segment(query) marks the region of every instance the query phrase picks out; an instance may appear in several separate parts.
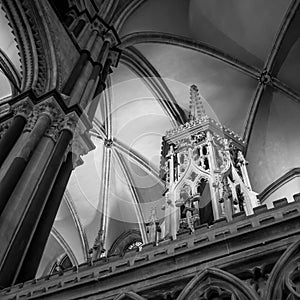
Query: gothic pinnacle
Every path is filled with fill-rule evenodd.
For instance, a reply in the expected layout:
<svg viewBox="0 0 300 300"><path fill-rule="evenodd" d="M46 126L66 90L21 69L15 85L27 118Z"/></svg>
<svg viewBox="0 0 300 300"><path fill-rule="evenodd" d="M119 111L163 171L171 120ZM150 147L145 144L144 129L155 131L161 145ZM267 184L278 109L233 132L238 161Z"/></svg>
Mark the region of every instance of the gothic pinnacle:
<svg viewBox="0 0 300 300"><path fill-rule="evenodd" d="M205 109L202 101L200 97L198 88L194 83L190 88L190 114L189 116L190 120L200 119L206 115Z"/></svg>

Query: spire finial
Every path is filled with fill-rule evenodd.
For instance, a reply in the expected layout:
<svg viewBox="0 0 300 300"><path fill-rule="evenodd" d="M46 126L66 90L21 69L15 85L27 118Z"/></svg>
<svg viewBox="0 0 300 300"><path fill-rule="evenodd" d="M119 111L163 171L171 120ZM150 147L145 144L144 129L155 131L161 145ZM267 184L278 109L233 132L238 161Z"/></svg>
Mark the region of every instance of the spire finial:
<svg viewBox="0 0 300 300"><path fill-rule="evenodd" d="M200 119L206 115L205 109L202 101L200 97L198 88L194 83L190 88L190 117L189 115L190 120Z"/></svg>

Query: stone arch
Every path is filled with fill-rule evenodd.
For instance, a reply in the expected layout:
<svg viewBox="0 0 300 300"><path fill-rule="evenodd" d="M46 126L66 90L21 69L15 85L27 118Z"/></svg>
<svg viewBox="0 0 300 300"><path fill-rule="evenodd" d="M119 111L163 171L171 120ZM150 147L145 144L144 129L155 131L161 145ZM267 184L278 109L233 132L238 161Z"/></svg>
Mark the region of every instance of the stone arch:
<svg viewBox="0 0 300 300"><path fill-rule="evenodd" d="M68 254L64 253L65 254L60 255L52 265L51 267L50 274L52 274L62 272L67 269L73 267L73 264Z"/></svg>
<svg viewBox="0 0 300 300"><path fill-rule="evenodd" d="M283 295L289 299L300 299L300 294L299 290L300 284L300 273L298 269L300 262L300 240L290 246L284 253L277 262L274 267L271 273L267 282L263 299L268 300L280 300L285 299Z"/></svg>
<svg viewBox="0 0 300 300"><path fill-rule="evenodd" d="M21 92L28 90L32 88L38 95L53 89L56 87L59 82L58 73L58 66L56 56L55 46L52 39L52 34L46 19L43 17L46 7L37 1L27 1L3 0L2 5L7 17L18 45L21 62L22 74L21 84L20 88Z"/></svg>
<svg viewBox="0 0 300 300"><path fill-rule="evenodd" d="M121 293L121 294L114 298L114 300L146 300L146 299L133 292L124 292L126 293Z"/></svg>
<svg viewBox="0 0 300 300"><path fill-rule="evenodd" d="M199 299L210 299L212 294L216 297L221 297L218 295L234 295L236 299L243 300L259 300L259 298L255 291L253 290L238 278L231 274L225 271L215 268L210 268L204 270L196 275L188 284L181 293L177 299L178 300L190 300L197 295Z"/></svg>

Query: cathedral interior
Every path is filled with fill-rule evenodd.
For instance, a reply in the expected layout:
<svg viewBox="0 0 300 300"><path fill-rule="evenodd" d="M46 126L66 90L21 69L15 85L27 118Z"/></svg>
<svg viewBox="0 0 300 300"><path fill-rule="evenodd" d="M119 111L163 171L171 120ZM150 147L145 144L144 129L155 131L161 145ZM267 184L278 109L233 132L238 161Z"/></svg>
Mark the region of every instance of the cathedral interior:
<svg viewBox="0 0 300 300"><path fill-rule="evenodd" d="M300 71L300 0L290 0L1 0L0 24L0 299L16 299L194 300L300 300Z"/></svg>

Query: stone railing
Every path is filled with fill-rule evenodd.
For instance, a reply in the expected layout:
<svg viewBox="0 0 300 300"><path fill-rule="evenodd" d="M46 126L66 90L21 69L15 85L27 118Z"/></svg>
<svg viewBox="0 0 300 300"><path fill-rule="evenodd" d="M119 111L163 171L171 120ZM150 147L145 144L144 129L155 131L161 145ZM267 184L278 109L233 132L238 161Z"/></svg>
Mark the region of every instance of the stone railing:
<svg viewBox="0 0 300 300"><path fill-rule="evenodd" d="M233 221L227 222L225 218L220 219L211 226L205 224L196 229L194 233L186 233L180 234L176 240L165 240L160 242L158 246L151 244L144 245L142 251L138 252L134 251L127 252L124 257L113 257L83 264L63 272L50 275L36 279L4 289L0 292L0 299L23 299L39 297L71 287L88 283L101 281L101 277L106 277L112 274L127 271L137 266L140 267L147 264L199 248L240 235L244 235L256 230L281 223L290 219L300 216L300 193L293 196L295 201L290 203L285 199L281 199L274 202L274 208L269 209L264 205L254 208L254 215L246 216L243 212L233 215Z"/></svg>

